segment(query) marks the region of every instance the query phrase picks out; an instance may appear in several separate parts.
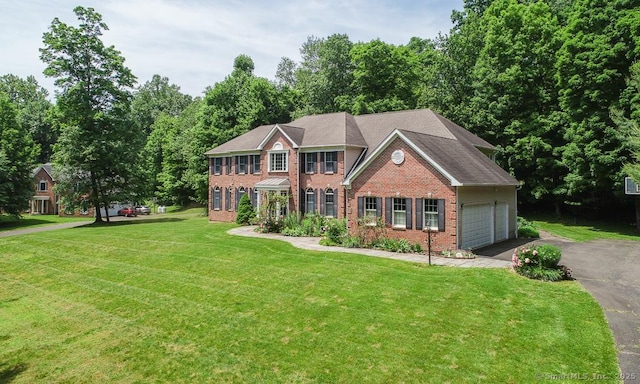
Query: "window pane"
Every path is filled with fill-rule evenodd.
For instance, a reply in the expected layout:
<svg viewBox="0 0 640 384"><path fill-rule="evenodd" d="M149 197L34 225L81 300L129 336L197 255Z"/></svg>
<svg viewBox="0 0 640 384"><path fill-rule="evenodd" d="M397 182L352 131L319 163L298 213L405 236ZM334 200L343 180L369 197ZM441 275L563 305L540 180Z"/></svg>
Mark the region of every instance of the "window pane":
<svg viewBox="0 0 640 384"><path fill-rule="evenodd" d="M424 224L425 228L438 229L438 208L437 199L424 199Z"/></svg>
<svg viewBox="0 0 640 384"><path fill-rule="evenodd" d="M403 198L394 198L393 201L393 223L392 223L394 227L406 227L406 200Z"/></svg>
<svg viewBox="0 0 640 384"><path fill-rule="evenodd" d="M325 215L333 217L334 215L334 196L333 191L329 189L329 190L326 191L325 196Z"/></svg>

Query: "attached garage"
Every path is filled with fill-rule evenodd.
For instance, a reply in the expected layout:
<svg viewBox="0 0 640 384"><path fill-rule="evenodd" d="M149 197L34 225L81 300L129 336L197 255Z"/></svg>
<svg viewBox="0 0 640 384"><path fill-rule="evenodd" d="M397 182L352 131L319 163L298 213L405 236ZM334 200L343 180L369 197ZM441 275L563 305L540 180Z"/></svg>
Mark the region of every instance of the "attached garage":
<svg viewBox="0 0 640 384"><path fill-rule="evenodd" d="M462 249L476 249L515 237L516 227L516 189L512 187L458 187L458 247Z"/></svg>
<svg viewBox="0 0 640 384"><path fill-rule="evenodd" d="M493 242L493 214L491 204L469 204L462 206L461 244L461 249L473 249L492 244Z"/></svg>

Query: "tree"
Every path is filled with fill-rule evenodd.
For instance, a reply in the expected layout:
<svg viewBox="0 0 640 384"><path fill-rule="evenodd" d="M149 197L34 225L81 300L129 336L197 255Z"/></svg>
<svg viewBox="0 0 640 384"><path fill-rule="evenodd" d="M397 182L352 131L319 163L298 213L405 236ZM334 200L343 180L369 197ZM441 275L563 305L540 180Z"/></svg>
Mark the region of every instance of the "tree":
<svg viewBox="0 0 640 384"><path fill-rule="evenodd" d="M180 93L180 87L174 84L170 84L169 78L154 74L151 80L140 86L134 94L131 106L132 119L139 129L143 131L148 135L151 131L151 127L161 113L165 113L169 116L176 117L193 101L191 96Z"/></svg>
<svg viewBox="0 0 640 384"><path fill-rule="evenodd" d="M256 214L254 208L251 203L250 197L246 193L242 195L238 204L238 211L236 219L236 223L242 225L246 225L250 224L252 220L256 217Z"/></svg>
<svg viewBox="0 0 640 384"><path fill-rule="evenodd" d="M611 116L618 128L621 136L621 141L626 144L631 154L631 161L624 164L623 171L624 175L632 178L636 183L640 185L640 62L636 62L631 68L631 75L627 82L629 92L622 98L621 103L628 112L626 115L624 109L612 108L611 112ZM640 195L636 195L635 198L636 230L640 232Z"/></svg>
<svg viewBox="0 0 640 384"><path fill-rule="evenodd" d="M570 120L564 137L568 142L562 154L563 161L570 171L565 178L568 200L592 207L604 208L617 200L615 191L622 191L623 176L620 171L628 156L628 151L621 141L619 133L610 116L610 108L618 102L626 87L625 79L628 75L631 64L640 57L637 5L630 1L622 0L611 1L603 0L577 0L569 15L563 38L564 43L558 53L556 66L561 106Z"/></svg>
<svg viewBox="0 0 640 384"><path fill-rule="evenodd" d="M112 201L124 201L137 199L140 187L136 173L139 150L142 146L143 136L140 131L134 129L129 118L131 99L131 89L135 83L135 77L124 64L124 58L113 46L105 47L100 37L108 27L102 20L102 16L91 8L76 7L74 11L80 23L78 27L68 25L55 18L48 31L43 34L44 48L40 49L41 59L47 66L44 72L46 76L54 77L56 86L60 88L57 104L60 113L61 135L54 149L53 163L57 172L57 188L65 206L72 207L88 202L96 209L96 222L102 221L100 206L107 209Z"/></svg>
<svg viewBox="0 0 640 384"><path fill-rule="evenodd" d="M421 66L420 58L415 51L405 46L394 46L378 39L367 43L357 43L350 51L351 60L354 66L352 86L354 98L342 98L341 103L342 107L354 114L371 113L400 110L413 109L417 107L417 96L420 82Z"/></svg>
<svg viewBox="0 0 640 384"><path fill-rule="evenodd" d="M37 148L33 143L27 131L18 121L18 113L16 108L5 93L0 92L0 212L18 216L22 211L28 207L28 202L34 193L33 178L31 173L37 153Z"/></svg>
<svg viewBox="0 0 640 384"><path fill-rule="evenodd" d="M523 3L516 0L495 0L489 8L484 11L483 20L486 30L483 47L473 70L473 83L474 93L471 103L473 113L470 128L485 139L501 148L498 161L519 180L524 182L521 194L524 201L531 203L546 201L554 204L558 213L565 198L563 178L567 171L562 163L561 152L564 145L563 132L564 115L559 109L555 76L555 54L561 43L558 38L559 25L549 6L543 2Z"/></svg>
<svg viewBox="0 0 640 384"><path fill-rule="evenodd" d="M34 142L39 146L40 150L37 159L33 159L38 163L47 163L51 158L53 146L56 141L59 134L51 120L51 113L52 105L48 99L48 91L39 85L34 76L28 76L25 80L19 77L11 74L0 76L0 92L5 92L17 108L17 117L18 121L29 133Z"/></svg>

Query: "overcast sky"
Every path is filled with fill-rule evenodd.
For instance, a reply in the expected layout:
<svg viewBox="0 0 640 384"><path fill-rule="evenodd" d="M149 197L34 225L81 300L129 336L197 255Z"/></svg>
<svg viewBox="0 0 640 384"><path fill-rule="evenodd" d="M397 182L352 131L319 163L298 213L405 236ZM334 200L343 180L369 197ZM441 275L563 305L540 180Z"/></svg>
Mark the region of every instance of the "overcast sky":
<svg viewBox="0 0 640 384"><path fill-rule="evenodd" d="M39 60L39 49L43 46L42 37L55 17L68 24L77 26L77 19L73 13L74 6L92 7L103 16L103 20L110 28L102 37L106 45L114 45L126 59L125 63L137 77L139 84L145 83L155 74L166 76L184 92L193 96L203 95L204 88L222 80L231 73L234 58L241 54L249 55L255 63L255 75L273 80L280 58L284 56L300 62L299 49L309 36L327 37L335 33L346 33L352 42L367 42L377 38L392 44L406 44L411 37L434 38L440 32L447 34L451 26L450 16L453 9L462 9L463 0L342 0L301 0L295 1L273 0L103 0L0 0L0 75L11 73L24 78L31 74L53 95L53 80L42 75L45 65Z"/></svg>

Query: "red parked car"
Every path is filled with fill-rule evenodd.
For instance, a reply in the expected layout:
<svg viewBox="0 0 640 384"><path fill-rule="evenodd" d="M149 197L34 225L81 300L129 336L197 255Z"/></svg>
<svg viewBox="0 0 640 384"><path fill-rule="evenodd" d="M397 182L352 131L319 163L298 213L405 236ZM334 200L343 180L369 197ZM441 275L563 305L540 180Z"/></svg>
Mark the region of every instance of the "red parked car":
<svg viewBox="0 0 640 384"><path fill-rule="evenodd" d="M135 208L130 207L126 207L122 209L121 209L117 212L118 216L132 217L136 217L137 215Z"/></svg>

